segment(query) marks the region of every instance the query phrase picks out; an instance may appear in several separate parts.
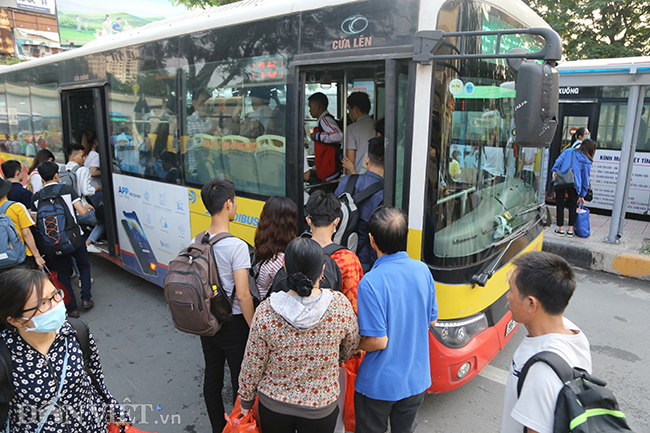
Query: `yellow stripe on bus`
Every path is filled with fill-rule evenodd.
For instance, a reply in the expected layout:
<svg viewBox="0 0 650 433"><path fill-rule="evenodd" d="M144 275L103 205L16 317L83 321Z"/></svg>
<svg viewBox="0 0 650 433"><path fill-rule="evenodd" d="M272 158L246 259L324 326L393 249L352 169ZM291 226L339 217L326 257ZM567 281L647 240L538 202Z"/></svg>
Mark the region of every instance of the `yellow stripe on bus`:
<svg viewBox="0 0 650 433"><path fill-rule="evenodd" d="M512 264L508 264L494 274L490 279L486 287L474 286L470 284L460 285L452 285L436 282L436 295L439 307L439 318L445 320L458 319L476 314L490 306L504 294L509 288L508 282L513 268ZM410 257L421 260L422 231L410 229L407 250ZM543 232L521 252L538 251L542 249Z"/></svg>

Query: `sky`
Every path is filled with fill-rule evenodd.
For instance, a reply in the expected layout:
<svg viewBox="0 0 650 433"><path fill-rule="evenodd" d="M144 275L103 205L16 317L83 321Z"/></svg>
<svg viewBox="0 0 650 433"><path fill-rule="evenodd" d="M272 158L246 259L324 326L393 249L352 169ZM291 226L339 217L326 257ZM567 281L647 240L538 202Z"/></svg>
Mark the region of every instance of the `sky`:
<svg viewBox="0 0 650 433"><path fill-rule="evenodd" d="M82 14L99 14L107 12L122 12L145 18L150 17L171 17L185 14L189 12L184 6L173 6L169 0L112 0L108 1L86 0L57 0L57 7L62 10L70 12L76 12Z"/></svg>

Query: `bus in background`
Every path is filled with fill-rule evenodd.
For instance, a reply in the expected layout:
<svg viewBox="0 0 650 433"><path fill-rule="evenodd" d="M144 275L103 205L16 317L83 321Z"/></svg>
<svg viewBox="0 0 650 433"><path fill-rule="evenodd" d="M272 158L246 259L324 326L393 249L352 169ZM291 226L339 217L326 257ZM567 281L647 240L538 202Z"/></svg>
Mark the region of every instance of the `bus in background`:
<svg viewBox="0 0 650 433"><path fill-rule="evenodd" d="M631 181L628 196L627 212L632 219L646 219L650 214L650 137L647 126L650 121L650 96L646 95L638 106L628 107L631 86L650 85L650 57L639 57L635 58L599 59L564 62L557 67L560 77L559 122L555 137L550 149L550 168L561 151L569 145L572 136L578 128L587 128L598 145L591 173L591 182L595 197L588 207L609 214L614 204L616 184L618 179L624 132L633 129L632 125L626 125L628 110L639 110L637 114L640 118L637 136L634 142L636 149ZM547 199L554 199L552 187L547 185Z"/></svg>
<svg viewBox="0 0 650 433"><path fill-rule="evenodd" d="M270 195L288 196L303 208L305 153L313 153L305 132L314 125L306 109L308 96L319 90L329 95L331 112L346 127L346 99L352 91L366 91L371 99L371 117L385 120L385 204L403 208L409 215L408 254L427 263L436 281L441 316L430 334L432 393L446 392L469 382L507 344L515 328L505 298L512 259L525 251L542 249L544 202L537 185L544 183L542 166L555 122L557 95L555 64L561 57L560 38L520 0L376 1L261 1L252 4L240 2L142 26L135 33L112 35L72 51L4 68L0 72L0 105L9 115L9 130L13 112L36 109L37 95L49 109L38 108L48 132L60 131L56 162L64 162L62 144L80 143L85 132L95 131L98 137L108 245L103 256L135 274L162 286L168 263L211 221L200 199L200 187L215 176L232 180L237 186L238 213L230 231L251 243L263 204ZM308 187L334 189L335 181ZM28 132L35 134L33 121ZM16 156L3 152L4 159Z"/></svg>

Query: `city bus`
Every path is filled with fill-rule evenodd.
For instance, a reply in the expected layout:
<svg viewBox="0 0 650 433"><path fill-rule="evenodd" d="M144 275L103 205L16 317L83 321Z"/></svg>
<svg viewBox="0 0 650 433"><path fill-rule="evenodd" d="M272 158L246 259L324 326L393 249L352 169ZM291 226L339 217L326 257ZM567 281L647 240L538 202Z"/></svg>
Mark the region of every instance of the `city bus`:
<svg viewBox="0 0 650 433"><path fill-rule="evenodd" d="M586 127L598 144L591 174L592 187L594 191L594 199L588 206L603 213L609 213L614 205L616 186L619 174L623 137L626 130L633 131L633 125L626 125L628 110L638 110L639 124L635 145L636 149L628 195L627 211L632 219L646 219L650 214L650 135L648 135L647 126L650 119L650 96L640 96L642 103L628 107L631 88L635 86L647 86L650 82L650 57L634 57L636 58L594 59L564 62L557 67L560 77L559 122L555 137L550 148L551 166L561 151L570 143L571 137L577 128ZM548 198L552 200L552 189L549 184Z"/></svg>
<svg viewBox="0 0 650 433"><path fill-rule="evenodd" d="M385 121L385 204L400 207L409 214L408 254L428 264L436 281L440 320L430 332L431 394L454 390L475 377L508 342L516 328L505 298L513 260L518 254L543 247L544 193L540 193L549 140L536 138L555 130L553 114L540 132L526 124L524 112L544 104L519 98L523 91L557 95L557 81L544 82L561 56L560 39L543 20L519 0L288 1L250 0L195 12L94 41L79 49L0 69L0 115L35 110L48 119L46 135L61 137L46 144L60 164L65 162L64 145L82 142L85 131L97 132L106 218L107 247L102 256L151 282L162 285L168 262L211 222L199 195L202 184L217 177L233 180L237 188L238 212L230 230L251 244L262 207L269 196L284 195L297 202L302 221L305 190L335 188L337 180L319 185L304 185L305 151L313 165L313 146L307 132L314 123L306 108L308 96L319 91L329 96L331 113L347 128L346 99L350 91L366 91L372 102L372 118ZM546 74L529 76L521 87L515 83L523 67L546 67ZM2 159L16 158L28 164L26 156L2 153ZM451 159L457 162L460 172L450 176ZM6 140L19 131L11 120ZM266 112L266 122L259 122L255 113ZM552 96L546 112L554 112Z"/></svg>

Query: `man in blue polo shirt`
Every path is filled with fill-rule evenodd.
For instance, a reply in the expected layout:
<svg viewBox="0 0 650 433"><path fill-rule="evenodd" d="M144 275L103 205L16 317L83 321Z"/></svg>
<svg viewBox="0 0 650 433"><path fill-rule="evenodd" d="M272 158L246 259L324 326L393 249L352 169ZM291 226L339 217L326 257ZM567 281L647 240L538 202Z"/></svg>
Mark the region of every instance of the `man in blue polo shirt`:
<svg viewBox="0 0 650 433"><path fill-rule="evenodd" d="M369 223L369 236L372 247L379 256L371 271L363 277L358 288L358 312L360 332L363 338L358 348L367 352L360 366L355 385L356 433L382 433L387 431L389 418L392 433L410 433L415 430L417 413L424 398L424 393L431 385L429 358L429 327L435 324L438 314L434 280L428 267L420 261L411 259L405 251L408 232L408 222L406 214L399 208L381 206L373 213Z"/></svg>

